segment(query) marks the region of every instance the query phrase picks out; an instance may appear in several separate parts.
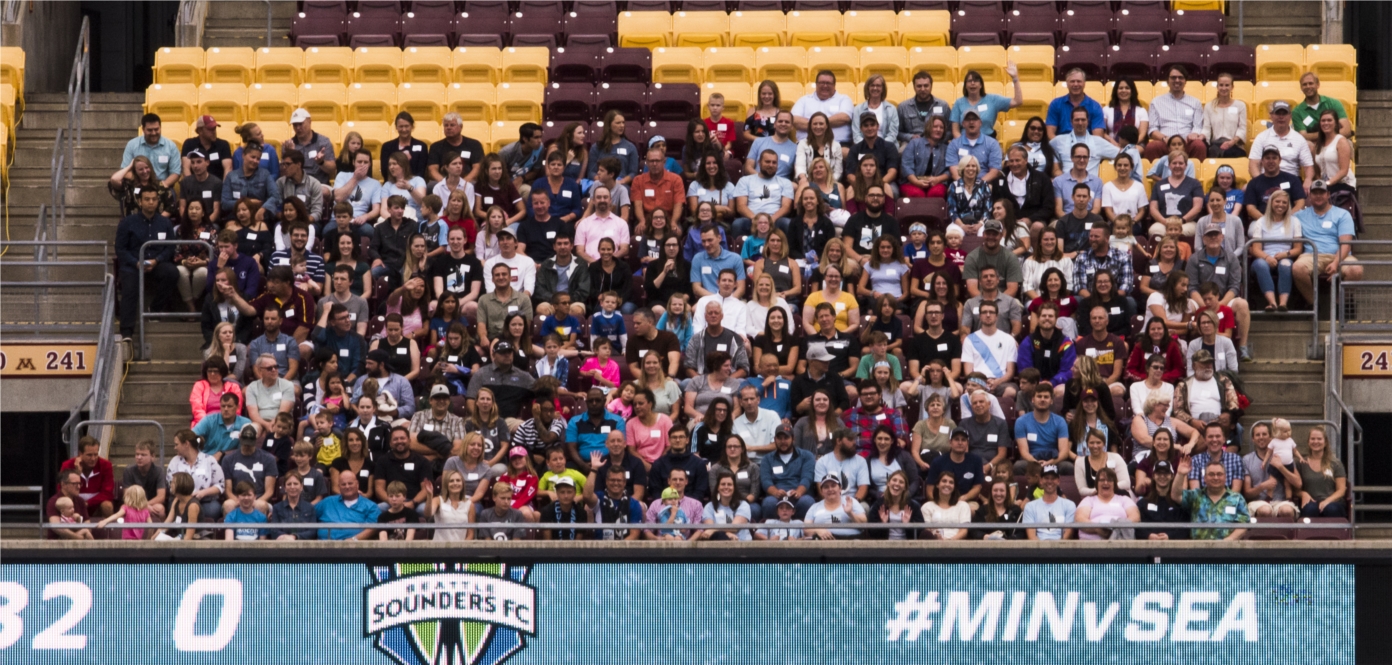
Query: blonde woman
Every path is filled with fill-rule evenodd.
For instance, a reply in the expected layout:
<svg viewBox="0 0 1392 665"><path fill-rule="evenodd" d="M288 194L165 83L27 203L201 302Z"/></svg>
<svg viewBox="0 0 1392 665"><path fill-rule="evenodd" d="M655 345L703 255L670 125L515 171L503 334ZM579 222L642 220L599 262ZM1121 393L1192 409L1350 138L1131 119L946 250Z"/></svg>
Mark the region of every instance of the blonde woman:
<svg viewBox="0 0 1392 665"><path fill-rule="evenodd" d="M820 263L812 275L812 288L817 289L822 289L826 268L834 266L841 270L843 282L853 284L859 281L859 277L861 270L860 264L846 254L844 241L839 238L834 238L827 241L823 247Z"/></svg>
<svg viewBox="0 0 1392 665"><path fill-rule="evenodd" d="M834 137L832 128L826 114L818 112L813 114L809 120L807 136L799 141L797 145L794 172L798 187L807 187L810 181L810 168L817 158L827 161L833 181L839 181L842 174L842 156L841 147Z"/></svg>
<svg viewBox="0 0 1392 665"><path fill-rule="evenodd" d="M840 183L830 164L825 158L818 157L813 159L809 169L808 187L814 190L818 197L828 210L826 214L837 230L843 227L850 217L850 213L846 208L847 189Z"/></svg>
<svg viewBox="0 0 1392 665"><path fill-rule="evenodd" d="M481 263L501 254L498 241L497 234L507 226L507 214L500 206L495 205L488 208L485 221L478 230L475 245L475 257Z"/></svg>
<svg viewBox="0 0 1392 665"><path fill-rule="evenodd" d="M441 483L442 487L439 496L433 497L427 509L427 514L436 524L463 524L475 522L475 504L466 493L464 476L459 470L447 469L443 473ZM473 529L452 528L434 530L434 540L455 542L473 539Z"/></svg>
<svg viewBox="0 0 1392 665"><path fill-rule="evenodd" d="M1300 222L1291 212L1290 195L1284 190L1276 190L1268 200L1266 215L1251 223L1249 237L1263 241L1254 242L1249 249L1252 259L1250 269L1267 301L1265 311L1286 312L1292 284L1290 271L1294 261L1303 251L1303 245L1296 241L1303 237ZM1277 278L1274 282L1272 272L1276 273Z"/></svg>
<svg viewBox="0 0 1392 665"><path fill-rule="evenodd" d="M506 459L511 437L509 425L500 417L495 393L489 388L483 386L478 392L464 421L464 429L466 433L475 432L482 436L484 444L484 461L490 465L494 477L507 473Z"/></svg>
<svg viewBox="0 0 1392 665"><path fill-rule="evenodd" d="M851 114L852 144L859 143L864 139L859 127L859 119L865 113L874 113L877 117L880 129L879 136L888 138L893 142L899 133L899 121L898 110L894 102L887 99L887 86L885 78L879 74L873 74L867 78L863 85L863 97L864 101L854 107Z"/></svg>
<svg viewBox="0 0 1392 665"><path fill-rule="evenodd" d="M745 308L744 330L748 331L751 337L760 332L764 331L769 311L776 307L782 309L790 321L792 316L792 310L787 301L777 293L773 277L768 273L760 273L755 279L754 293Z"/></svg>
<svg viewBox="0 0 1392 665"><path fill-rule="evenodd" d="M485 458L485 445L483 437L479 432L470 432L465 434L460 445L460 454L445 461L444 473L448 474L452 471L461 475L464 481L463 496L475 504L487 496L493 475L493 467ZM442 491L441 496L446 495Z"/></svg>
<svg viewBox="0 0 1392 665"><path fill-rule="evenodd" d="M236 341L235 328L232 323L222 322L215 326L211 340L204 348L204 361L214 358L222 360L229 369L229 376L234 380L240 382L246 371L249 359L246 345Z"/></svg>
<svg viewBox="0 0 1392 665"><path fill-rule="evenodd" d="M770 234L763 249L761 258L755 261L748 275L757 281L761 276L768 275L774 283L774 296L792 303L801 299L802 285L802 271L795 261L789 257L789 243L787 235L781 230L775 229Z"/></svg>

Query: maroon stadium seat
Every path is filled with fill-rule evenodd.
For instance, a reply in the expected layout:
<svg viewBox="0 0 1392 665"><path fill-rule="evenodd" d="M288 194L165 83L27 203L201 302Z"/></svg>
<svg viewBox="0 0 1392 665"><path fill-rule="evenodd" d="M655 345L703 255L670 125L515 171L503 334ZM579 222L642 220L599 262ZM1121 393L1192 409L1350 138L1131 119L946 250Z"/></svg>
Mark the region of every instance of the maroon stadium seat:
<svg viewBox="0 0 1392 665"><path fill-rule="evenodd" d="M1295 536L1295 529L1255 529L1247 531L1247 540L1292 540ZM1295 523L1295 518L1290 516L1268 516L1254 519L1259 523L1276 524L1291 524Z"/></svg>
<svg viewBox="0 0 1392 665"><path fill-rule="evenodd" d="M525 0L520 3L519 9L510 20L512 25L512 46L543 46L550 49L554 49L563 33L563 15L561 3L529 1Z"/></svg>
<svg viewBox="0 0 1392 665"><path fill-rule="evenodd" d="M896 215L904 228L915 222L923 223L931 230L941 230L945 228L949 217L945 199L928 197L930 198L900 198L897 202Z"/></svg>
<svg viewBox="0 0 1392 665"><path fill-rule="evenodd" d="M1113 25L1113 39L1118 39L1121 34L1133 32L1164 32L1168 27L1170 15L1161 2L1158 7L1149 4L1123 3L1123 8L1115 13Z"/></svg>
<svg viewBox="0 0 1392 665"><path fill-rule="evenodd" d="M1191 78L1200 79L1207 79L1209 57L1212 52L1213 45L1183 43L1170 46L1158 52L1157 71L1161 71L1170 65L1176 64L1184 66L1191 74Z"/></svg>
<svg viewBox="0 0 1392 665"><path fill-rule="evenodd" d="M601 60L601 81L611 81L650 82L652 65L651 51L645 48L615 48L606 52Z"/></svg>
<svg viewBox="0 0 1392 665"><path fill-rule="evenodd" d="M1255 49L1251 46L1229 44L1217 46L1209 50L1208 66L1205 78L1211 80L1220 74L1227 73L1233 76L1235 80L1255 81Z"/></svg>
<svg viewBox="0 0 1392 665"><path fill-rule="evenodd" d="M1172 43L1176 45L1188 45L1215 46L1221 43L1219 36L1211 33L1201 33L1179 32L1174 34Z"/></svg>
<svg viewBox="0 0 1392 665"><path fill-rule="evenodd" d="M589 122L595 118L596 89L591 82L554 82L545 89L545 115L548 120L558 123L576 121Z"/></svg>
<svg viewBox="0 0 1392 665"><path fill-rule="evenodd" d="M543 47L553 51L557 46L557 39L555 34L548 33L546 34L513 34L511 40L511 46L518 47Z"/></svg>
<svg viewBox="0 0 1392 665"><path fill-rule="evenodd" d="M647 104L649 93L649 87L647 83L627 82L612 82L602 84L596 89L595 119L603 118L610 110L617 110L624 115L626 120L632 122L642 122L648 117Z"/></svg>
<svg viewBox="0 0 1392 665"><path fill-rule="evenodd" d="M1017 2L1016 7L1007 17L1006 29L1011 36L1010 40L1012 44L1021 43L1015 39L1015 35L1029 35L1023 43L1038 44L1046 43L1053 46L1057 41L1059 18L1056 12L1041 13L1039 5L1028 5L1021 7L1022 3ZM1045 43L1038 35L1045 34L1049 35L1049 40Z"/></svg>
<svg viewBox="0 0 1392 665"><path fill-rule="evenodd" d="M784 3L778 0L739 0L736 4L737 10L746 12L751 11L784 11Z"/></svg>
<svg viewBox="0 0 1392 665"><path fill-rule="evenodd" d="M1082 69L1090 80L1100 80L1107 74L1110 55L1110 47L1105 35L1097 33L1067 33L1064 46L1056 51L1055 72L1060 79L1072 68Z"/></svg>
<svg viewBox="0 0 1392 665"><path fill-rule="evenodd" d="M454 9L454 3L446 0L418 0L412 3L411 9L401 21L402 46L452 46L455 37L454 30L456 13Z"/></svg>
<svg viewBox="0 0 1392 665"><path fill-rule="evenodd" d="M963 32L961 33L955 33L954 42L954 46L958 48L966 46L1001 46L1001 37L999 32Z"/></svg>
<svg viewBox="0 0 1392 665"><path fill-rule="evenodd" d="M1149 81L1155 79L1155 70L1158 65L1159 54L1164 44L1164 34L1160 32L1147 32L1141 33L1130 32L1122 34L1117 46L1111 51L1108 80L1123 78Z"/></svg>
<svg viewBox="0 0 1392 665"><path fill-rule="evenodd" d="M592 84L599 82L600 61L606 51L603 47L588 45L569 45L552 51L549 76L549 80L555 82L586 82Z"/></svg>
<svg viewBox="0 0 1392 665"><path fill-rule="evenodd" d="M1056 36L1054 32L1010 32L1009 45L1014 46L1037 45L1046 46L1053 48L1057 46Z"/></svg>
<svg viewBox="0 0 1392 665"><path fill-rule="evenodd" d="M1114 27L1114 17L1109 8L1095 7L1071 9L1060 15L1058 23L1058 28L1062 41L1066 41L1068 36L1098 33L1106 35L1110 38Z"/></svg>
<svg viewBox="0 0 1392 665"><path fill-rule="evenodd" d="M344 23L349 16L345 3L341 0L306 0L301 10L292 23L291 36L293 43L300 47L315 46L339 46L344 32Z"/></svg>
<svg viewBox="0 0 1392 665"><path fill-rule="evenodd" d="M477 0L467 3L465 12L455 18L455 28L458 46L492 46L500 48L507 44L510 36L511 22L507 3L490 0Z"/></svg>
<svg viewBox="0 0 1392 665"><path fill-rule="evenodd" d="M674 11L673 3L663 0L629 0L626 6L626 10L635 12L644 11L649 11L670 12Z"/></svg>
<svg viewBox="0 0 1392 665"><path fill-rule="evenodd" d="M617 4L614 0L576 0L572 4L571 14L578 16L600 16L607 15L612 17L617 15L618 11Z"/></svg>
<svg viewBox="0 0 1392 665"><path fill-rule="evenodd" d="M904 0L902 3L902 10L909 11L920 11L951 10L950 2L946 0Z"/></svg>
<svg viewBox="0 0 1392 665"><path fill-rule="evenodd" d="M701 104L700 88L695 84L675 84L654 85L649 92L648 100L649 118L655 120L674 120L685 121L698 115Z"/></svg>
<svg viewBox="0 0 1392 665"><path fill-rule="evenodd" d="M1171 14L1167 28L1172 43L1178 41L1177 36L1182 33L1189 34L1210 34L1216 37L1215 43L1221 43L1226 34L1226 22L1225 15L1220 11L1181 11Z"/></svg>
<svg viewBox="0 0 1392 665"><path fill-rule="evenodd" d="M565 34L567 46L582 43L594 44L599 42L594 39L583 39L577 42L578 37L593 37L604 36L603 46L610 46L617 31L617 15L594 13L582 14L573 12L563 18L562 30Z"/></svg>
<svg viewBox="0 0 1392 665"><path fill-rule="evenodd" d="M395 0L360 0L357 4L357 8L345 24L345 32L349 39L349 45L354 48L365 46L378 46L389 47L399 45L402 14L400 3Z"/></svg>
<svg viewBox="0 0 1392 665"><path fill-rule="evenodd" d="M1007 28L1005 12L999 7L1000 3L988 2L963 2L957 11L951 15L951 31L955 45L960 45L964 36L968 34L973 35L968 44L980 44L982 39L979 35L988 33L1003 34Z"/></svg>
<svg viewBox="0 0 1392 665"><path fill-rule="evenodd" d="M656 136L661 136L667 141L667 155L680 160L681 150L685 141L685 134L688 122L684 120L661 120L645 123L647 141Z"/></svg>
<svg viewBox="0 0 1392 665"><path fill-rule="evenodd" d="M803 11L840 11L839 3L835 0L792 0L790 10Z"/></svg>
<svg viewBox="0 0 1392 665"><path fill-rule="evenodd" d="M1294 529L1295 540L1352 540L1352 531L1346 528L1349 520L1342 518L1311 517L1313 518L1300 518L1299 522L1313 525L1322 524L1329 524L1330 528L1312 528Z"/></svg>
<svg viewBox="0 0 1392 665"><path fill-rule="evenodd" d="M681 10L688 12L726 12L727 8L726 3L722 0L684 0L681 5Z"/></svg>

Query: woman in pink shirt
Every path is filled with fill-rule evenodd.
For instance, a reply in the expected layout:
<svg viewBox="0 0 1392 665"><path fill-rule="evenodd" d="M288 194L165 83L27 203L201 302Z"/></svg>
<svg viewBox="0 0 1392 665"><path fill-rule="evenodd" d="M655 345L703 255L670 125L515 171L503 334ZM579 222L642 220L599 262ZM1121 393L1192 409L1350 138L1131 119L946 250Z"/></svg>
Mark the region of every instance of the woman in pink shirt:
<svg viewBox="0 0 1392 665"><path fill-rule="evenodd" d="M668 434L674 425L668 415L654 411L655 395L649 388L639 387L633 399L633 417L627 421L625 431L627 446L650 465L664 454L668 446Z"/></svg>
<svg viewBox="0 0 1392 665"><path fill-rule="evenodd" d="M1139 511L1133 500L1126 496L1116 494L1117 474L1110 468L1104 468L1097 472L1097 494L1084 498L1077 508L1075 518L1078 523L1110 524L1123 523L1138 523L1140 519ZM1080 540L1106 540L1115 537L1122 539L1121 535L1113 535L1119 530L1112 528L1081 528L1078 536ZM1134 533L1129 527L1119 533Z"/></svg>
<svg viewBox="0 0 1392 665"><path fill-rule="evenodd" d="M598 387L607 394L620 383L620 369L618 363L611 358L612 352L612 342L606 338L599 338L594 341L594 348L596 355L586 360L580 370L581 376L590 378L593 382L594 387Z"/></svg>

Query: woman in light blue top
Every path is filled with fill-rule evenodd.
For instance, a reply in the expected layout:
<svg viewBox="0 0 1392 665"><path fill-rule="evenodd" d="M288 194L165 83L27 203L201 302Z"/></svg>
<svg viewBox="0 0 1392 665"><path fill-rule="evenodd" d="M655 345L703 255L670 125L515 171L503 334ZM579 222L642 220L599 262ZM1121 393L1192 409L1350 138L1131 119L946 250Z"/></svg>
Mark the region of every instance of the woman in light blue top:
<svg viewBox="0 0 1392 665"><path fill-rule="evenodd" d="M954 102L950 116L954 137L961 134L961 117L968 110L976 111L982 122L982 133L995 138L995 127L997 114L1022 105L1023 95L1016 66L1009 62L1005 71L1012 79L1014 90L1014 98L985 93L984 81L979 72L972 70L967 71L963 80L963 96Z"/></svg>
<svg viewBox="0 0 1392 665"><path fill-rule="evenodd" d="M685 349L694 334L694 329L687 295L680 293L674 293L669 298L666 309L657 322L658 330L671 332L677 337L680 348Z"/></svg>
<svg viewBox="0 0 1392 665"><path fill-rule="evenodd" d="M874 113L879 121L881 137L888 137L892 140L899 135L899 118L896 103L886 99L887 87L884 76L874 73L863 83L863 102L854 106L851 116L852 138L853 143L858 143L865 139L859 128L859 119L865 112Z"/></svg>
<svg viewBox="0 0 1392 665"><path fill-rule="evenodd" d="M243 143L254 141L262 144L263 150L260 159L260 168L267 170L273 180L280 177L279 162L276 145L270 142L266 142L262 131L256 123L249 122L235 127L234 131L243 139ZM243 148L239 147L234 150L232 157L234 170L242 170L242 160Z"/></svg>
<svg viewBox="0 0 1392 665"><path fill-rule="evenodd" d="M420 202L426 194L426 182L419 176L413 176L410 170L408 153L398 152L388 157L388 165L389 173L385 174L383 186L379 189L377 195L379 203L385 203L390 196L399 195L405 198L409 209L414 211L416 220L421 220Z"/></svg>
<svg viewBox="0 0 1392 665"><path fill-rule="evenodd" d="M896 307L902 304L908 284L910 267L903 255L897 235L885 234L876 239L874 253L866 264L858 285L857 294L861 299L870 299L882 295L889 296Z"/></svg>
<svg viewBox="0 0 1392 665"><path fill-rule="evenodd" d="M694 211L701 202L709 202L716 206L716 217L731 219L733 214L735 191L735 184L729 181L724 166L722 157L718 154L707 153L702 156L698 176L689 184L687 192L687 208Z"/></svg>
<svg viewBox="0 0 1392 665"><path fill-rule="evenodd" d="M602 134L599 139L591 146L586 176L591 180L595 179L599 162L602 158L612 156L618 158L622 166L617 178L618 182L627 186L631 183L633 178L639 172L640 162L637 146L624 137L625 117L616 110L611 110L605 115Z"/></svg>

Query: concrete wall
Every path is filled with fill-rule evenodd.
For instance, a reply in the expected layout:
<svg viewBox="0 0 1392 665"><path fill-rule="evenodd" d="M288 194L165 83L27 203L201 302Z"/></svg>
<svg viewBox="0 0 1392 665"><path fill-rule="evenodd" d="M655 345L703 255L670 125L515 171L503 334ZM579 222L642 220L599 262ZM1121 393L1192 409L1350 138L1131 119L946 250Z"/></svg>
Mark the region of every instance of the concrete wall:
<svg viewBox="0 0 1392 665"><path fill-rule="evenodd" d="M48 412L68 412L85 397L91 384L90 378L52 379L26 378L0 381L0 408L6 412L21 413Z"/></svg>
<svg viewBox="0 0 1392 665"><path fill-rule="evenodd" d="M1392 393L1392 380L1372 379L1346 379L1343 383L1343 398L1348 406L1356 413L1392 413L1392 403L1387 396Z"/></svg>
<svg viewBox="0 0 1392 665"><path fill-rule="evenodd" d="M26 92L58 92L66 90L78 33L81 23L81 3L74 1L53 1L49 2L24 2L20 19L20 43L26 54L26 71L25 80Z"/></svg>

